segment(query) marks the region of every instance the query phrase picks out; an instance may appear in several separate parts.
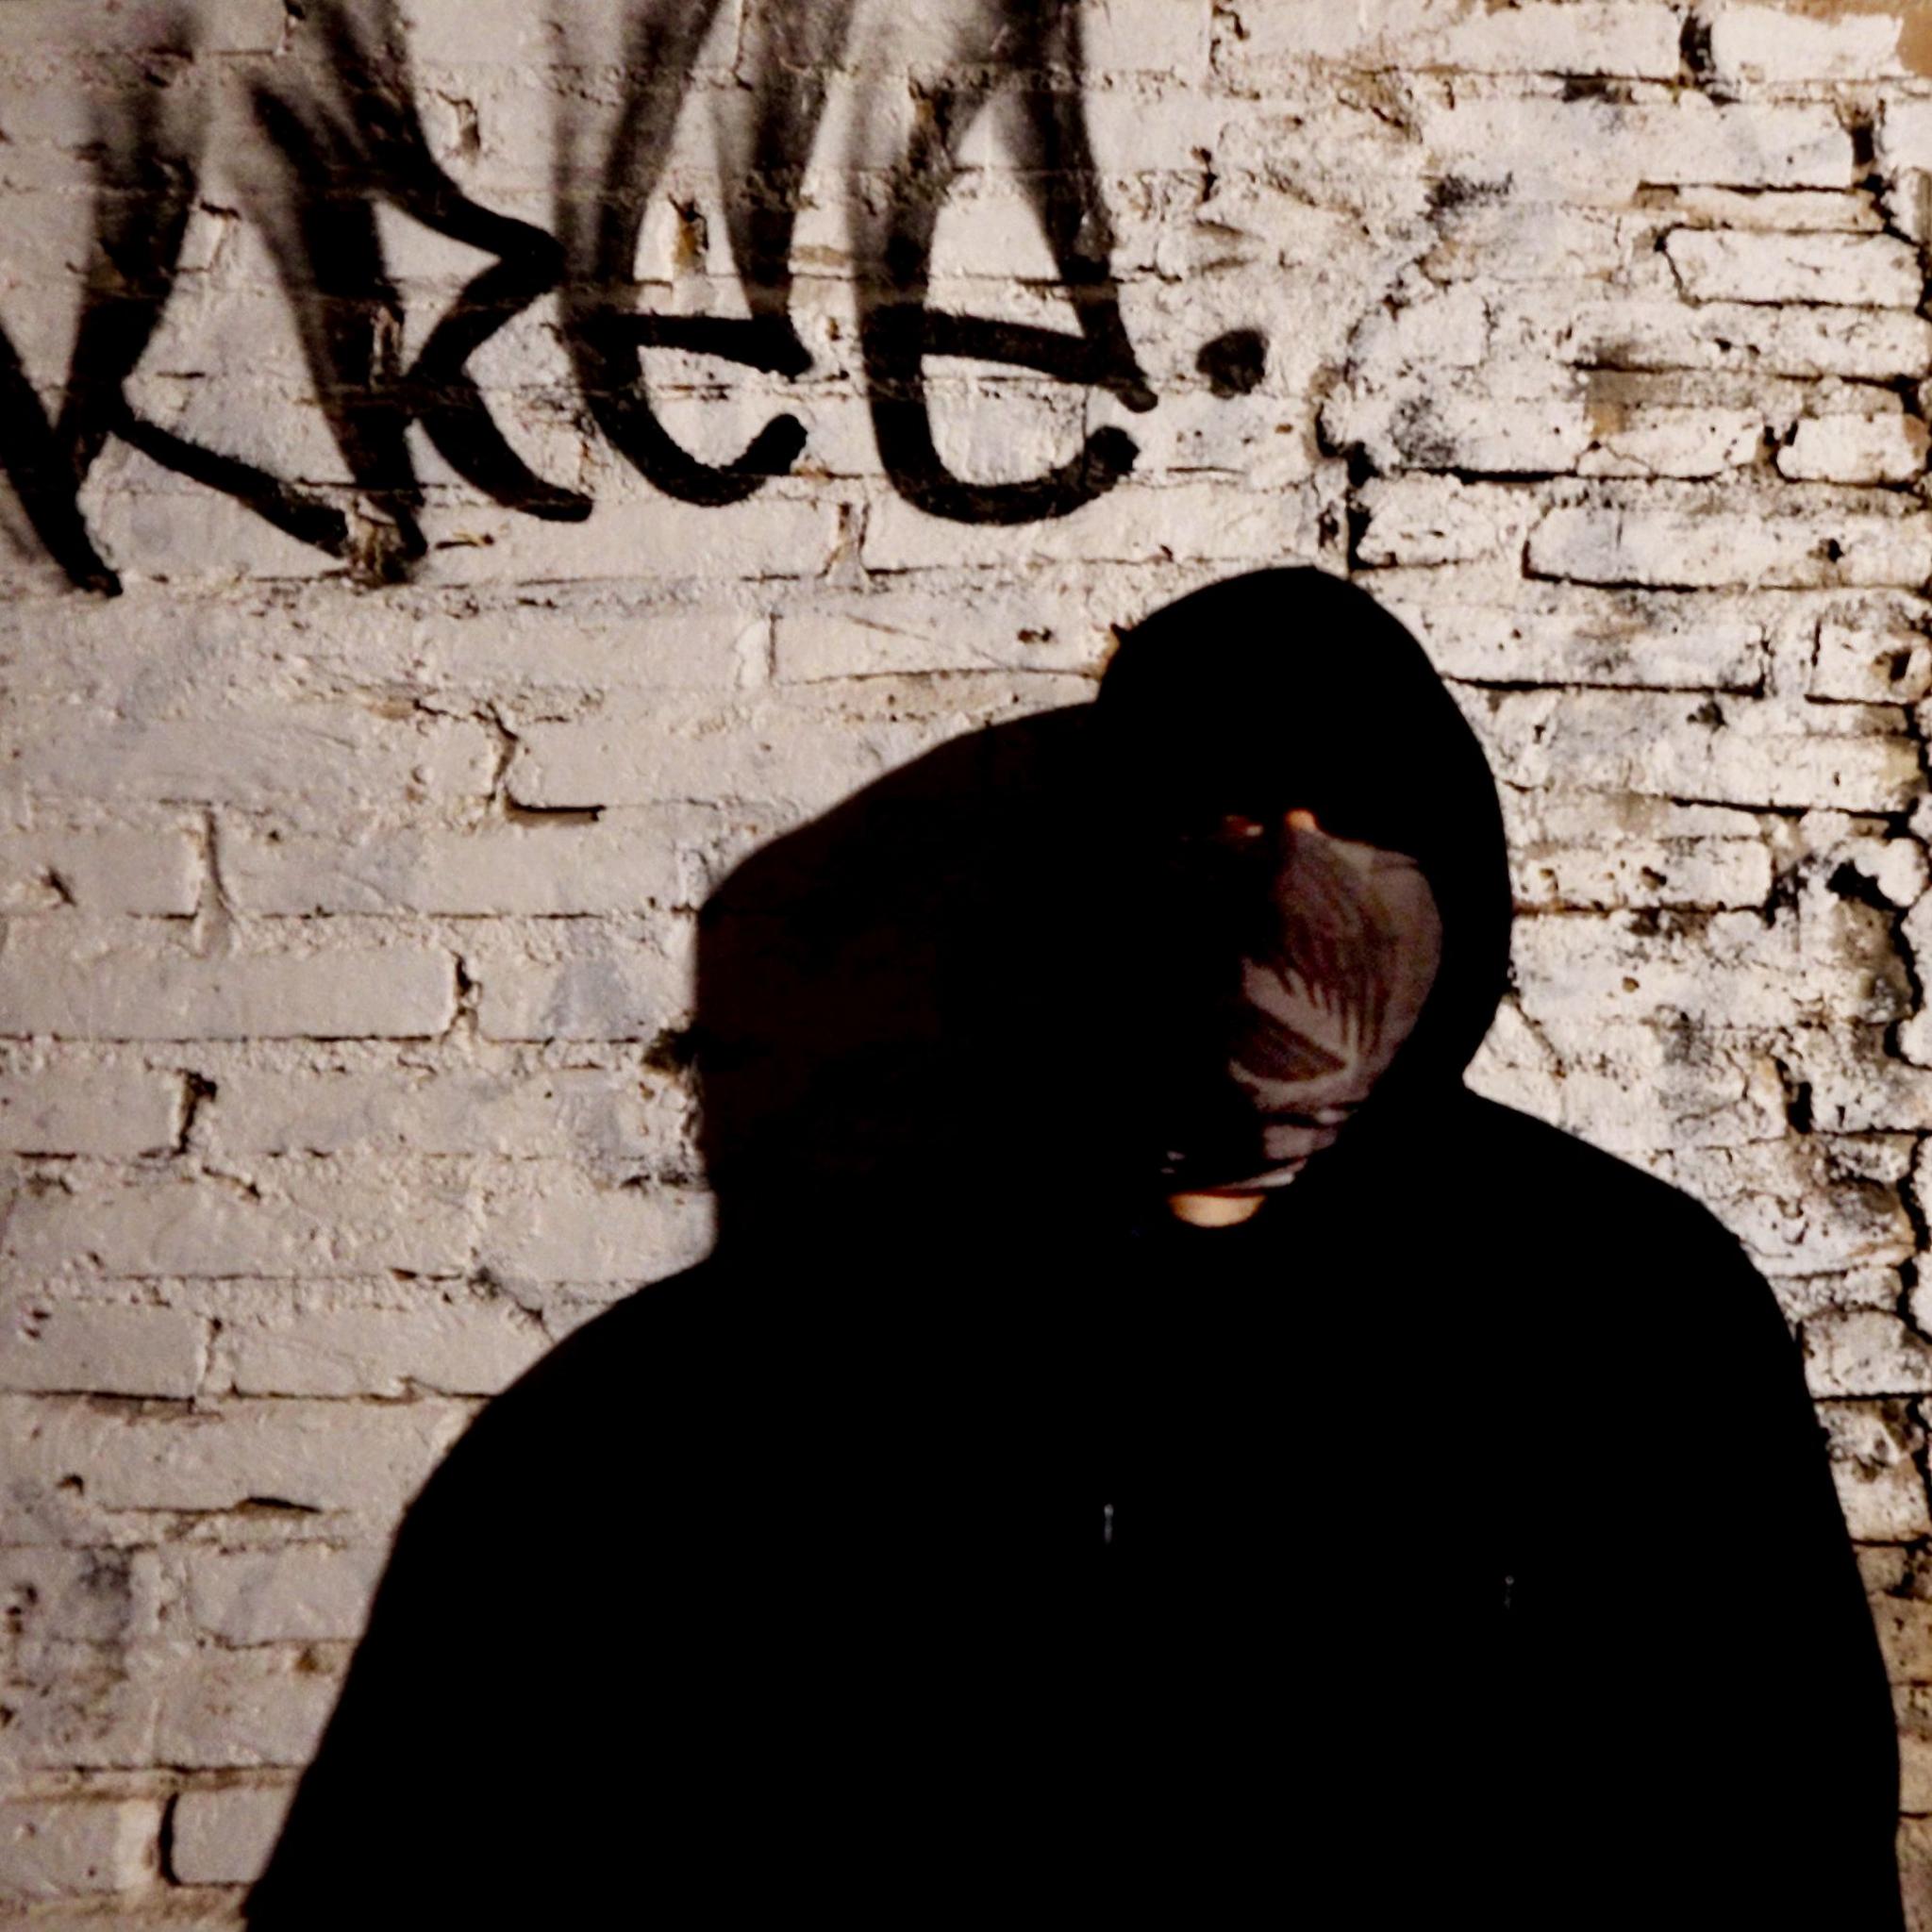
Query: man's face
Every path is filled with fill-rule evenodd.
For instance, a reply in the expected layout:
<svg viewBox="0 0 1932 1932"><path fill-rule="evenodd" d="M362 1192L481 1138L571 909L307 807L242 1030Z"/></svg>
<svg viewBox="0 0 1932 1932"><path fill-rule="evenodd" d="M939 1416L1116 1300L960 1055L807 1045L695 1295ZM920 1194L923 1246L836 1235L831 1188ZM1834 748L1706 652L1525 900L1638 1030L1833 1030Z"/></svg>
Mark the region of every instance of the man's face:
<svg viewBox="0 0 1932 1932"><path fill-rule="evenodd" d="M1417 1022L1441 959L1441 919L1421 871L1409 857L1324 834L1310 810L1288 812L1272 842L1265 824L1225 817L1198 865L1211 871L1203 967L1211 976L1210 1011L1189 1024L1184 1072L1172 1114L1163 1172L1171 1191L1213 1194L1264 1190L1289 1183L1314 1154L1334 1143L1351 1114L1364 1103Z"/></svg>

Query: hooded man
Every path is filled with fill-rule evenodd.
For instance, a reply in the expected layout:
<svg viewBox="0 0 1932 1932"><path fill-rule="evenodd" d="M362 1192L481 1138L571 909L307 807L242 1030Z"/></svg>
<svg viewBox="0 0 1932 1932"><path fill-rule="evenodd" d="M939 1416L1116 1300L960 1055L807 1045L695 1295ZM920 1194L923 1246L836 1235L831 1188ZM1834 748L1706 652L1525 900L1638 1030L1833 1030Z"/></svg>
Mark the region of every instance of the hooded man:
<svg viewBox="0 0 1932 1932"><path fill-rule="evenodd" d="M1506 982L1511 895L1495 790L1474 735L1412 638L1357 588L1313 571L1268 571L1197 591L1126 633L1094 705L1042 721L1050 774L958 890L935 888L897 838L892 874L930 891L945 936L930 1001L858 973L879 945L828 941L824 878L806 922L756 858L735 896L742 972L720 967L730 920L710 920L699 981L708 1150L728 1214L715 1256L584 1327L486 1412L411 1511L340 1707L249 1914L256 1927L383 1923L679 1924L818 1906L878 1925L1125 1909L1173 1922L1410 1927L1459 1913L1491 1927L1806 1926L1895 1932L1897 1761L1888 1685L1797 1357L1771 1291L1715 1219L1672 1188L1462 1085Z"/></svg>

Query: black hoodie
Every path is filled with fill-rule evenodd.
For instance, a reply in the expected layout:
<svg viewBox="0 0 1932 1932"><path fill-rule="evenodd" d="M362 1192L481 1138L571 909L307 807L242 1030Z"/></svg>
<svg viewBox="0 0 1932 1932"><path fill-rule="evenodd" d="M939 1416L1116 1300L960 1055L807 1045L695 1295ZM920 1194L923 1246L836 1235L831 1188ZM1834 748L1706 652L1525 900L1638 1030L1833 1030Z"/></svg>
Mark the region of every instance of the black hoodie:
<svg viewBox="0 0 1932 1932"><path fill-rule="evenodd" d="M688 1924L814 1907L879 1925L1118 1908L1174 1922L1410 1927L1456 1915L1491 1926L1898 1927L1895 1748L1886 1680L1796 1354L1769 1289L1712 1216L1667 1186L1461 1084L1506 983L1510 898L1497 797L1476 741L1414 641L1358 590L1317 573L1284 570L1211 586L1127 633L1095 704L946 749L749 862L708 907L701 947L699 1060L722 1235L712 1258L590 1323L486 1412L411 1511L339 1709L250 1913L257 1927L379 1923ZM1193 941L1152 851L1227 813L1272 825L1292 810L1421 865L1441 915L1441 961L1419 1024L1341 1135L1236 1226L1190 1226L1166 1211L1160 1063Z"/></svg>

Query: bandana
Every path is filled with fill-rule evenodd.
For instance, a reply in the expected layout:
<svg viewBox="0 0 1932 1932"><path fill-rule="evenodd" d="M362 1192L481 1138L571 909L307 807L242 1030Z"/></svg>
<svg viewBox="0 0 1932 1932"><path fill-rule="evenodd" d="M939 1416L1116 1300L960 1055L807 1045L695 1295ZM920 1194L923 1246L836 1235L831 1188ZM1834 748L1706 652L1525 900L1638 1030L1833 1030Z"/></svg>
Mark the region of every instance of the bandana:
<svg viewBox="0 0 1932 1932"><path fill-rule="evenodd" d="M1169 1010L1179 1018L1156 1051L1162 1182L1170 1189L1273 1189L1292 1181L1311 1156L1331 1144L1371 1091L1416 1024L1441 961L1441 926L1436 902L1414 858L1312 830L1267 829L1234 820L1217 833L1175 840L1161 856L1170 890L1162 900L1181 912L1178 937L1160 952Z"/></svg>

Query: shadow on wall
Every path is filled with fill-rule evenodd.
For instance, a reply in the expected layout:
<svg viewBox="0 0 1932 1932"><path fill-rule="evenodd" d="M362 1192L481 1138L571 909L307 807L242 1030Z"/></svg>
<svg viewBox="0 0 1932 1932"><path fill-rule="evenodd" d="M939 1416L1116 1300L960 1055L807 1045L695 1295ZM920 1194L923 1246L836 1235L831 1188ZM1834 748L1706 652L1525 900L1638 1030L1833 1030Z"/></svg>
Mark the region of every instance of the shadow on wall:
<svg viewBox="0 0 1932 1932"><path fill-rule="evenodd" d="M718 1196L720 1247L727 1254L805 1226L831 1232L900 1198L915 1221L1027 1181L1072 1186L1105 1159L1088 1083L1099 1075L1100 1042L1080 1024L1083 996L1092 1016L1107 827L1098 785L1084 781L1091 707L1076 706L993 727L939 748L741 863L700 912L696 1056L703 1091L702 1156Z"/></svg>
<svg viewBox="0 0 1932 1932"><path fill-rule="evenodd" d="M1069 944L1086 934L1081 855L1096 808L1079 783L1090 706L1006 724L943 745L743 862L701 915L697 1055L720 1233L711 1257L623 1302L575 1333L486 1410L410 1509L339 1707L249 1913L256 1927L344 1925L379 1896L396 1923L495 1924L526 1900L529 1923L607 1924L646 1878L625 1851L653 1807L687 1807L725 1787L768 1821L788 1815L783 1795L751 1798L743 1753L772 1751L772 1778L800 1776L779 1724L735 1707L740 1685L707 1683L661 1615L681 1582L653 1564L659 1538L685 1551L770 1539L770 1593L732 1605L749 1655L811 1628L800 1579L838 1574L821 1540L794 1548L810 1511L713 1524L675 1520L722 1494L770 1494L787 1470L751 1471L735 1422L753 1417L764 1450L774 1403L814 1434L814 1469L851 1420L850 1455L876 1458L899 1407L933 1378L902 1369L929 1349L960 1379L972 1354L929 1324L932 1285L970 1200L996 1182L1017 1240L1036 1204L1065 1197L1078 1161L1100 1158L1108 1110L1080 1101ZM680 1740L708 1733L720 1761L705 1766L654 1755L672 1706ZM691 1724L692 1701L716 1707L716 1724ZM858 1402L834 1389L849 1363Z"/></svg>

